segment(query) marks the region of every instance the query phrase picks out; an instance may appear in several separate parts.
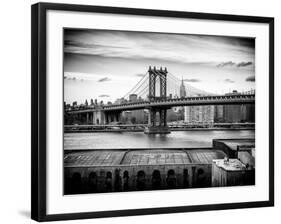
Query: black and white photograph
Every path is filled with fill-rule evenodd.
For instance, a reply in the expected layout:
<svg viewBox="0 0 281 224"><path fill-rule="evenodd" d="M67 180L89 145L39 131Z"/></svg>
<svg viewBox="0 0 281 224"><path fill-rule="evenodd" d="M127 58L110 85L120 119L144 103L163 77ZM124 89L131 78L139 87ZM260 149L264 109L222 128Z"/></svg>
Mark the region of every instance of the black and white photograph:
<svg viewBox="0 0 281 224"><path fill-rule="evenodd" d="M274 18L268 14L237 11L216 11L218 4L210 12L174 4L164 8L152 6L150 1L146 7L115 6L54 3L36 3L31 6L31 179L31 219L38 221L76 220L81 219L147 215L150 221L151 215L193 212L186 218L191 222L196 222L202 211L211 211L209 216L204 215L203 222L222 220L237 222L235 212L232 218L218 217L219 213L213 214L215 210L236 210L244 220L265 220L262 216L246 213L248 218L241 216L242 208L274 207L274 133L275 121L274 110ZM169 220L163 219L165 223L175 222L175 214ZM139 223L147 222L136 217ZM251 3L249 9L255 8ZM158 216L156 221L162 223Z"/></svg>
<svg viewBox="0 0 281 224"><path fill-rule="evenodd" d="M209 35L112 30L63 28L63 106L64 128L63 141L64 195L116 192L143 191L178 189L246 186L251 188L255 183L255 37L214 36Z"/></svg>

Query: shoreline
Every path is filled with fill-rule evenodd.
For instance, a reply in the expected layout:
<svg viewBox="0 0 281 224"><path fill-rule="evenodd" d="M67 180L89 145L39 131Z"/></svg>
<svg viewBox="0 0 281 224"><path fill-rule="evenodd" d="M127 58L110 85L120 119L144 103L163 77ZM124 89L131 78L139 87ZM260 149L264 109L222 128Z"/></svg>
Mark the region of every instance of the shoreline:
<svg viewBox="0 0 281 224"><path fill-rule="evenodd" d="M253 127L243 127L239 128L170 128L171 131L225 131L242 130L255 130L255 128ZM117 129L111 129L107 130L64 130L64 133L97 133L116 132L144 132L144 129L130 130L123 129L125 130Z"/></svg>

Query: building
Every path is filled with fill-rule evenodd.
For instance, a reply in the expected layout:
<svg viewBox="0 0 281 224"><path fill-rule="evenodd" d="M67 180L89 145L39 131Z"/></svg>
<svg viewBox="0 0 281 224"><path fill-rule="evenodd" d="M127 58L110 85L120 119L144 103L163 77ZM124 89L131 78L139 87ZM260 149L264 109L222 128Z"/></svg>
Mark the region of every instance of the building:
<svg viewBox="0 0 281 224"><path fill-rule="evenodd" d="M145 110L135 110L131 111L123 111L121 117L121 122L127 124L146 124L148 121L148 113L145 112Z"/></svg>
<svg viewBox="0 0 281 224"><path fill-rule="evenodd" d="M223 118L224 122L229 123L251 122L255 122L255 105L247 104L241 105L224 105L223 108ZM237 91L238 90L233 90L233 92L225 94L226 95L237 95L242 94Z"/></svg>
<svg viewBox="0 0 281 224"><path fill-rule="evenodd" d="M226 155L230 158L238 158L238 151L242 149L249 148L254 149L255 147L255 139L245 139L241 138L243 139L213 139L213 148L224 151Z"/></svg>
<svg viewBox="0 0 281 224"><path fill-rule="evenodd" d="M255 167L255 150L254 146L241 145L238 149L237 158L244 164L245 164L248 169L254 169Z"/></svg>
<svg viewBox="0 0 281 224"><path fill-rule="evenodd" d="M183 79L182 80L180 87L180 98L182 98L186 97L186 91Z"/></svg>
<svg viewBox="0 0 281 224"><path fill-rule="evenodd" d="M212 105L207 105L205 106L185 106L184 109L184 122L188 123L197 124L210 124L214 123L214 119L215 107ZM180 97L182 98L186 97L186 90L185 88L183 78L180 87Z"/></svg>
<svg viewBox="0 0 281 224"><path fill-rule="evenodd" d="M214 106L214 122L217 123L226 123L255 122L255 105L247 104L243 104L241 105L218 105Z"/></svg>
<svg viewBox="0 0 281 224"><path fill-rule="evenodd" d="M254 185L255 183L255 171L253 168L249 168L238 159L230 159L224 158L226 159L213 160L212 167L212 186L214 187L231 186Z"/></svg>
<svg viewBox="0 0 281 224"><path fill-rule="evenodd" d="M179 120L184 120L184 122L187 118L186 112L187 114L188 112L187 113L188 109L188 108L188 107L186 106L178 108L178 111L181 112L183 116L180 116L180 118L184 118ZM185 98L187 95L183 79L182 80L180 87L180 98Z"/></svg>
<svg viewBox="0 0 281 224"><path fill-rule="evenodd" d="M241 140L229 139L220 139L219 142L223 142L226 146L222 148L214 143L219 140L213 140L213 148L150 149L124 149L102 150L89 150L85 151L81 150L69 151L66 150L64 156L64 194L90 193L119 191L154 190L164 189L209 187L243 185L255 184L254 149L255 148L251 146L255 139L245 139ZM228 156L234 154L234 158Z"/></svg>
<svg viewBox="0 0 281 224"><path fill-rule="evenodd" d="M241 121L244 122L255 122L255 105L251 104L247 104L245 105L240 105L244 107L245 107L245 113L244 120Z"/></svg>
<svg viewBox="0 0 281 224"><path fill-rule="evenodd" d="M225 159L214 160L212 166L212 187L226 186L249 185L255 185L255 139L213 139L213 148L218 150L222 150L226 155Z"/></svg>
<svg viewBox="0 0 281 224"><path fill-rule="evenodd" d="M113 103L116 104L122 104L127 103L127 100L126 99L122 97L123 98L117 98L115 102Z"/></svg>
<svg viewBox="0 0 281 224"><path fill-rule="evenodd" d="M223 114L224 110L224 106L222 105L215 105L214 108L214 122L217 123L223 123L224 121L224 112Z"/></svg>
<svg viewBox="0 0 281 224"><path fill-rule="evenodd" d="M212 105L206 105L202 106L193 106L185 107L184 117L184 121L187 123L196 124L210 124L214 123L214 119L215 107Z"/></svg>
<svg viewBox="0 0 281 224"><path fill-rule="evenodd" d="M130 94L129 97L129 102L137 102L138 101L137 94Z"/></svg>
<svg viewBox="0 0 281 224"><path fill-rule="evenodd" d="M201 106L203 107L202 110L203 110L202 115L202 123L205 124L213 124L214 122L214 105L208 105L206 106Z"/></svg>
<svg viewBox="0 0 281 224"><path fill-rule="evenodd" d="M184 120L184 108L182 107L175 107L171 109L168 109L167 112L167 122L172 122Z"/></svg>
<svg viewBox="0 0 281 224"><path fill-rule="evenodd" d="M65 183L65 194L86 193L121 191L150 190L184 188L211 187L211 168L213 159L221 159L226 156L222 151L209 149L193 149L189 150L173 149L149 149L143 150L135 149L125 150L120 150L109 151L103 150L80 151L66 153L64 157Z"/></svg>
<svg viewBox="0 0 281 224"><path fill-rule="evenodd" d="M223 110L224 118L224 122L229 123L237 123L241 122L243 115L242 117L241 105L224 105L224 112Z"/></svg>

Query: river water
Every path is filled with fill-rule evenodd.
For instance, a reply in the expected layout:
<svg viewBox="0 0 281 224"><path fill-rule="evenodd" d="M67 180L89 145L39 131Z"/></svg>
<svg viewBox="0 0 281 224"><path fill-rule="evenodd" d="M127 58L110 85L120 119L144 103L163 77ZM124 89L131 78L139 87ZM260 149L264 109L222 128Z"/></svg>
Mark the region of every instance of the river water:
<svg viewBox="0 0 281 224"><path fill-rule="evenodd" d="M141 132L128 132L86 133L64 133L64 150L87 149L120 149L124 148L128 149L133 148L178 148L182 147L187 148L208 147L212 147L212 140L220 138L222 139L241 138L255 138L255 130L194 130L190 131L175 131L165 135L148 135Z"/></svg>

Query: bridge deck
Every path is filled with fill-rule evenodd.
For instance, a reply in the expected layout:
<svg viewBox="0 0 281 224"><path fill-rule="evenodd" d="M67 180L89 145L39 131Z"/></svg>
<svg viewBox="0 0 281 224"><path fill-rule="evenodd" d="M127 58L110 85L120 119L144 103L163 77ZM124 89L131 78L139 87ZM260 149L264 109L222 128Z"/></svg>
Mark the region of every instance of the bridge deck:
<svg viewBox="0 0 281 224"><path fill-rule="evenodd" d="M178 106L185 106L206 105L210 105L241 104L251 104L255 103L255 94L239 94L237 95L229 95L201 96L193 97L179 98L162 100L150 101L132 102L121 104L104 105L100 110L107 111L117 111L132 110L136 110L154 107L163 107L168 108ZM68 113L85 113L90 112L97 111L97 109L91 108L85 108L83 109L68 111Z"/></svg>

